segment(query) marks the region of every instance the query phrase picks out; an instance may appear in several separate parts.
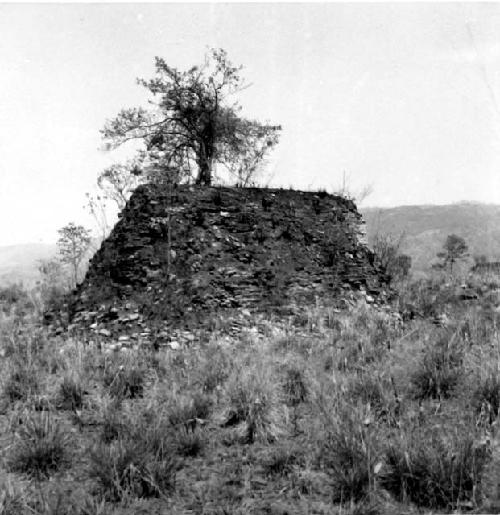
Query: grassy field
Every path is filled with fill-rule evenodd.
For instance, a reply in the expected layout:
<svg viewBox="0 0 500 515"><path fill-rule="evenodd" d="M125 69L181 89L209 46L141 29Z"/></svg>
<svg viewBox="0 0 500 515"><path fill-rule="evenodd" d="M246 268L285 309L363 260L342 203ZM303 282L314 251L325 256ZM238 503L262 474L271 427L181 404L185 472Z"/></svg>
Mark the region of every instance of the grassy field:
<svg viewBox="0 0 500 515"><path fill-rule="evenodd" d="M256 331L251 328L232 340L214 334L193 342L189 348L109 351L97 341L69 335L49 336L40 323L41 302L30 296L3 296L0 324L1 359L0 420L0 514L70 514L83 515L126 514L379 514L463 512L500 513L500 448L496 433L500 396L500 344L497 326L499 317L487 293L496 291L498 284L474 285L485 290L478 301L468 302L453 300L454 285L443 279L404 285L397 303L386 310L359 304L344 312L326 308L308 309L285 324L270 316ZM407 321L397 314L409 300L419 316ZM445 327L435 326L431 321L441 312L447 312Z"/></svg>

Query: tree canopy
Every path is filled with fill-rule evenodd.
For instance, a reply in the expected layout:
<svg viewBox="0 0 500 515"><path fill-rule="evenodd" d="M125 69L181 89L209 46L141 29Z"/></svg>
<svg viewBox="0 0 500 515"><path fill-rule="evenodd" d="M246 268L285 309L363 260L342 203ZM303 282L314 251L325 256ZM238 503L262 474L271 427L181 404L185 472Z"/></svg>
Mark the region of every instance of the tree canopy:
<svg viewBox="0 0 500 515"><path fill-rule="evenodd" d="M72 285L76 286L78 279L78 274L80 265L88 250L91 242L91 232L80 225L75 225L74 223L70 223L58 230L59 236L57 243L61 262L70 266L72 275Z"/></svg>
<svg viewBox="0 0 500 515"><path fill-rule="evenodd" d="M449 265L451 273L453 270L453 266L457 260L465 258L468 254L468 246L463 238L454 234L452 234L447 237L445 244L443 246L443 251L439 252L437 255L442 261L441 267L445 267Z"/></svg>
<svg viewBox="0 0 500 515"><path fill-rule="evenodd" d="M214 164L221 164L245 186L268 154L278 142L281 127L247 119L241 116L241 106L233 99L235 94L246 87L240 75L241 67L234 67L223 49L209 51L202 66L195 66L186 71L180 71L168 64L164 59L156 57L156 76L149 80L138 79L138 83L148 89L154 98L150 101L151 109L137 108L124 109L113 119L107 121L101 133L108 148L115 148L130 140L140 140L145 144L139 152L137 170L142 171L151 177L168 175L173 181L191 180L200 185L210 185L214 177Z"/></svg>

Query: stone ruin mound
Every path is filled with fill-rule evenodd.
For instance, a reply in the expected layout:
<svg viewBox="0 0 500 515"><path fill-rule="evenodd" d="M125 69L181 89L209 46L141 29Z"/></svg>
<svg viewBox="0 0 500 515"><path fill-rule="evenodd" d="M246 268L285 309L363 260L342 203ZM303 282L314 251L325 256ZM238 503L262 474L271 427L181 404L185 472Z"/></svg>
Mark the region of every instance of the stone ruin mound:
<svg viewBox="0 0 500 515"><path fill-rule="evenodd" d="M296 313L306 306L342 304L360 294L369 302L382 302L386 294L387 277L375 263L374 255L364 243L362 218L352 201L322 192L306 192L278 189L180 186L160 188L145 184L134 192L110 235L92 259L85 278L74 293L70 306L70 322L72 326L90 328L103 335L145 334L153 330L158 333L205 323L221 313Z"/></svg>

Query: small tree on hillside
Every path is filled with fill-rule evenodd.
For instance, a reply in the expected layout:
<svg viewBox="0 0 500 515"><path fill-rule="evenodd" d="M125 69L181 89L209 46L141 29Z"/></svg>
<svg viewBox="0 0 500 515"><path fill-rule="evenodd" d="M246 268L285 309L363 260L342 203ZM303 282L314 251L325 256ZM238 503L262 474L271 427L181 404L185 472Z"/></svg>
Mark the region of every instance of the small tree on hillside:
<svg viewBox="0 0 500 515"><path fill-rule="evenodd" d="M74 287L78 282L78 276L81 263L90 246L91 240L90 231L78 224L70 223L57 231L60 236L57 243L62 262L67 264L70 268L72 277L72 286Z"/></svg>
<svg viewBox="0 0 500 515"><path fill-rule="evenodd" d="M437 255L443 262L439 265L443 268L449 266L450 272L451 274L453 271L453 265L459 260L463 259L468 256L468 246L463 238L454 234L450 234L447 238L445 243L443 247L444 250L438 253Z"/></svg>
<svg viewBox="0 0 500 515"><path fill-rule="evenodd" d="M197 184L210 185L213 179L215 162L224 165L231 173L241 176L243 167L251 171L257 170L257 166L277 143L281 127L262 123L244 118L240 114L241 109L237 102L229 102L232 96L246 87L240 76L241 67L233 66L224 50L211 50L202 66L196 66L183 72L169 65L162 58L156 57L156 77L148 81L137 80L153 94L152 110L140 108L123 109L116 117L106 123L102 133L108 148L115 148L130 140L141 140L144 144L138 155L142 170L151 177L158 177L176 170L181 179L193 179Z"/></svg>
<svg viewBox="0 0 500 515"><path fill-rule="evenodd" d="M86 193L87 200L86 207L94 219L95 223L101 242L107 237L111 229L108 217L110 212L109 205L109 201L114 204L119 212L124 208L131 194L140 183L145 182L140 167L136 160L130 160L123 164L113 164L102 171L97 178L97 190L93 193Z"/></svg>

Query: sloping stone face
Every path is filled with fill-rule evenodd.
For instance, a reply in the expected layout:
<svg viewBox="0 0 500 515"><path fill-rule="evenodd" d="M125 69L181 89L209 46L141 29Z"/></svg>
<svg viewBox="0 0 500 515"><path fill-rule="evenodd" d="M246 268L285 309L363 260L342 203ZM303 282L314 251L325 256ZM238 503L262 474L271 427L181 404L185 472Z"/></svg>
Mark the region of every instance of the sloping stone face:
<svg viewBox="0 0 500 515"><path fill-rule="evenodd" d="M172 326L180 326L187 320L203 320L215 312L233 308L257 311L276 310L319 303L330 304L347 290L364 290L372 297L383 296L387 278L374 262L374 254L361 242L363 237L361 216L352 202L341 197L320 193L267 189L182 186L170 189L145 185L135 191L110 235L90 262L88 273L74 296L71 312L74 321L103 322L103 312L110 312L109 317L126 321L139 315L141 320L166 321Z"/></svg>

